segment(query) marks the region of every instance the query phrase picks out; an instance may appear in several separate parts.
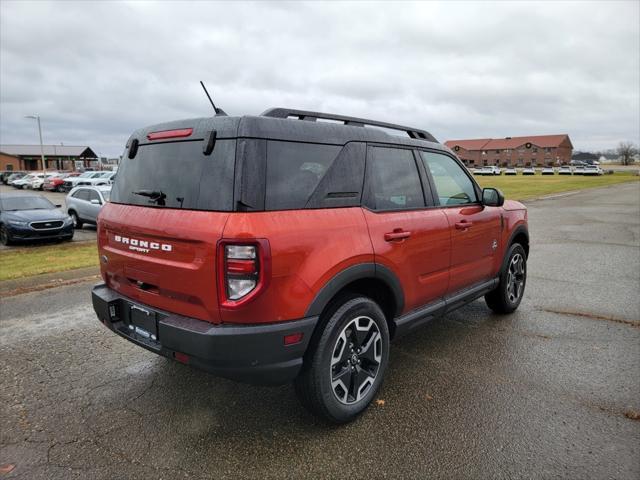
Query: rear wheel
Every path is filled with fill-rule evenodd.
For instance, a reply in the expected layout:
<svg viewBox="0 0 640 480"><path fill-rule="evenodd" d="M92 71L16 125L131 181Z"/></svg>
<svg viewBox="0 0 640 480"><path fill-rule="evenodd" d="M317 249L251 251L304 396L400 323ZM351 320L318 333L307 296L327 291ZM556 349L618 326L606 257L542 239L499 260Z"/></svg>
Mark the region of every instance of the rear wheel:
<svg viewBox="0 0 640 480"><path fill-rule="evenodd" d="M83 221L81 220L80 219L75 211L70 211L69 214L71 216L73 223L74 229L82 229L83 225Z"/></svg>
<svg viewBox="0 0 640 480"><path fill-rule="evenodd" d="M488 306L496 313L511 313L517 309L523 297L526 283L526 253L522 245L516 243L511 246L507 254L507 263L500 276L500 281L497 287L485 296L485 300Z"/></svg>
<svg viewBox="0 0 640 480"><path fill-rule="evenodd" d="M337 301L321 319L323 330L310 347L310 351L301 374L295 381L295 390L301 402L310 412L332 423L345 423L353 420L366 409L375 396L381 385L388 361L389 343L388 327L383 313L378 305L369 298L349 296Z"/></svg>

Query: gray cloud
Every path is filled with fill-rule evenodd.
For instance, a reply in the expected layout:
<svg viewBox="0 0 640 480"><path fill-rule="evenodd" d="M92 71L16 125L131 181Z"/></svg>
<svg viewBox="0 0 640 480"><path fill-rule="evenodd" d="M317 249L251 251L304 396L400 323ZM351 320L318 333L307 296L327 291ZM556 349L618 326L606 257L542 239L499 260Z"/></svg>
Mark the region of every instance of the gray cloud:
<svg viewBox="0 0 640 480"><path fill-rule="evenodd" d="M621 140L640 141L640 15L638 2L550 2L348 3L68 2L1 1L0 6L0 143L33 143L36 138L34 123L22 117L35 112L42 116L46 143L88 144L104 155L118 155L132 130L145 125L168 120L209 115L211 111L197 81L203 78L214 95L216 102L230 114L256 114L273 105L330 111L413 125L429 130L439 139L569 132L577 149L613 148Z"/></svg>

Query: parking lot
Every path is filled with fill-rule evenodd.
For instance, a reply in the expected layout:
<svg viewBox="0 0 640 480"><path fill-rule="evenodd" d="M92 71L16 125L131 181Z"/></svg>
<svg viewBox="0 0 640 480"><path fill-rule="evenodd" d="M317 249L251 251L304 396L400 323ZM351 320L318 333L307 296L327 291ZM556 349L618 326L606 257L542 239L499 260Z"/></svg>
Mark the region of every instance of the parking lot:
<svg viewBox="0 0 640 480"><path fill-rule="evenodd" d="M115 336L96 321L90 302L90 282L1 299L0 331L1 425L0 464L16 465L4 478L42 479L185 478L594 478L637 479L640 475L640 421L632 419L640 410L640 224L640 183L626 184L530 203L531 254L526 294L519 311L508 317L493 315L481 299L394 343L387 378L376 402L357 422L340 428L319 423L298 405L291 386L272 388L248 386L220 379L145 351Z"/></svg>
<svg viewBox="0 0 640 480"><path fill-rule="evenodd" d="M65 210L65 203L66 193L62 193L45 191L21 190L5 185L0 184L0 195L9 194L23 194L27 195L32 194L42 195L48 199L54 204L63 206L61 208ZM86 241L95 240L96 236L96 230L94 225L84 225L82 229L76 229L74 235L73 241ZM0 250L14 248L16 247L7 247L3 245L0 245ZM36 246L42 244L40 241L39 243L33 244L30 246Z"/></svg>

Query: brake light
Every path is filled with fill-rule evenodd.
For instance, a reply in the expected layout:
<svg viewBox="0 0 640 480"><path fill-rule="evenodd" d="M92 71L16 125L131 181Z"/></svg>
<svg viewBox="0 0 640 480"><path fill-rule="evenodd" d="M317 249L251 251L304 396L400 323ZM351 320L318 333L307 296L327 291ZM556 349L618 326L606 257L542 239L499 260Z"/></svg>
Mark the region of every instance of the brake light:
<svg viewBox="0 0 640 480"><path fill-rule="evenodd" d="M147 134L147 140L156 140L174 138L178 138L187 137L191 135L194 129L191 128L184 129L179 129L162 131L154 132Z"/></svg>
<svg viewBox="0 0 640 480"><path fill-rule="evenodd" d="M219 243L218 254L218 287L221 306L231 308L247 302L256 296L266 287L270 277L270 269L271 265L269 243L265 240L254 240L244 243L226 240Z"/></svg>

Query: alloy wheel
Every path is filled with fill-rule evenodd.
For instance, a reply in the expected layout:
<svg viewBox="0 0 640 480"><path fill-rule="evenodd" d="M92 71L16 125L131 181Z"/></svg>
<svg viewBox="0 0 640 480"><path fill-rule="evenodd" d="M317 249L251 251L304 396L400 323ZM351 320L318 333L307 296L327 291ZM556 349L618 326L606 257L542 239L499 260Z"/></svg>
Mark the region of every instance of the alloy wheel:
<svg viewBox="0 0 640 480"><path fill-rule="evenodd" d="M348 322L339 335L332 351L330 372L331 376L331 388L336 398L343 404L354 404L363 398L372 387L378 374L382 360L382 338L378 325L368 316L359 316Z"/></svg>
<svg viewBox="0 0 640 480"><path fill-rule="evenodd" d="M520 253L516 253L512 258L510 262L507 277L507 295L510 302L515 303L520 297L523 291L525 278L525 262L523 257Z"/></svg>

